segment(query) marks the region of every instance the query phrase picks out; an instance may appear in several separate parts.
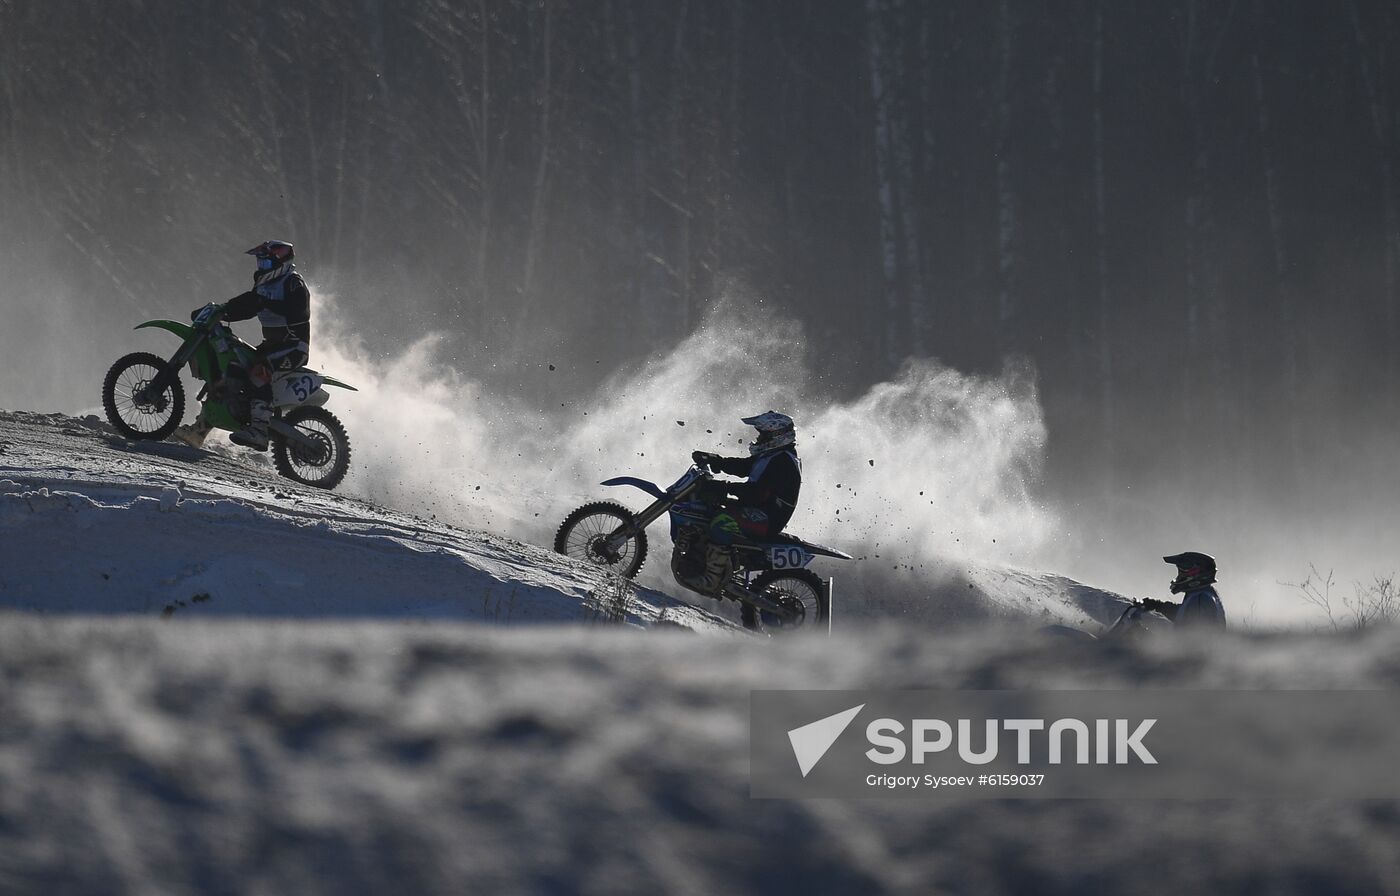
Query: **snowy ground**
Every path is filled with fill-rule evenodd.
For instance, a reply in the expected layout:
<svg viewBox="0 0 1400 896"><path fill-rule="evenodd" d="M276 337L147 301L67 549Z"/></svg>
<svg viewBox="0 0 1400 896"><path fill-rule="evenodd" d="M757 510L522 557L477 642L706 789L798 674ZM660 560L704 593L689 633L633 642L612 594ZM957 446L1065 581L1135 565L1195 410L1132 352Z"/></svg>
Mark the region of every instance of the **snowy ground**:
<svg viewBox="0 0 1400 896"><path fill-rule="evenodd" d="M127 445L94 420L0 412L0 821L0 893L828 893L1400 893L1400 810L1395 802L754 801L748 795L748 692L754 688L1169 688L1316 689L1400 687L1400 637L1389 631L1358 640L1277 634L1192 643L1164 637L1142 646L1064 642L1004 620L1084 622L1114 612L1116 597L1061 578L1008 569L972 568L947 584L993 623L954 629L912 625L838 626L836 637L781 640L734 637L728 623L660 593L637 591L620 612L594 573L538 548L290 485L246 458L167 445Z"/></svg>
<svg viewBox="0 0 1400 896"><path fill-rule="evenodd" d="M263 456L229 446L217 435L205 451L174 443L131 442L116 435L99 419L0 411L0 533L4 534L4 563L0 565L0 607L55 612L311 617L442 618L509 623L617 620L644 626L660 622L707 630L732 629L733 607L699 608L654 589L638 588L624 594L617 582L535 545L384 508L347 496L299 486L276 475ZM910 622L1018 619L1087 627L1116 617L1122 598L1061 577L1000 567L964 565L902 589L918 591L926 612ZM838 585L836 615L880 616L881 588L862 582L858 572ZM654 541L649 583L664 586L665 548ZM911 605L906 598L887 609L907 614Z"/></svg>
<svg viewBox="0 0 1400 896"><path fill-rule="evenodd" d="M98 419L0 412L0 533L4 539L0 578L0 607L53 612L461 619L502 623L620 621L638 625L665 623L710 630L733 628L727 622L657 591L623 589L613 580L543 549L486 533L463 530L296 484L277 476L261 456L246 451L198 450L174 443L133 443L116 436Z"/></svg>

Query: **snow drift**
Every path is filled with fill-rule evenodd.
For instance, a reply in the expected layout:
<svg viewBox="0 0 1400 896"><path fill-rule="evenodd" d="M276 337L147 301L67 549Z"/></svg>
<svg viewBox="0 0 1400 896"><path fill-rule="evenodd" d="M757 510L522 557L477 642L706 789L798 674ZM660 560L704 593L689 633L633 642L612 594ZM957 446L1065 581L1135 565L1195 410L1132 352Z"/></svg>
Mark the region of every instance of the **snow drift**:
<svg viewBox="0 0 1400 896"><path fill-rule="evenodd" d="M637 588L537 547L380 508L341 495L305 488L280 478L246 451L234 457L166 443L128 443L95 419L0 413L0 535L4 541L4 562L0 566L0 604L17 609L56 612L456 619L504 623L623 622L643 626L664 623L705 630L728 629L729 622L660 593Z"/></svg>

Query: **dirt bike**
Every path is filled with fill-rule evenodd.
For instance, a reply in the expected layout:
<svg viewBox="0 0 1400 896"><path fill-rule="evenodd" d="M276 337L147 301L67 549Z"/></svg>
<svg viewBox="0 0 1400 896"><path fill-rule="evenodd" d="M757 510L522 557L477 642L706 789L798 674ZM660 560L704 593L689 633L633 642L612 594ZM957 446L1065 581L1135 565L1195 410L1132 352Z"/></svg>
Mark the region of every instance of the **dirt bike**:
<svg viewBox="0 0 1400 896"><path fill-rule="evenodd" d="M648 481L626 476L603 481L604 486L628 486L640 489L656 500L639 514L618 503L606 501L587 503L567 515L557 532L554 545L556 552L597 565L629 579L634 577L645 562L648 546L646 528L669 512L671 537L678 558L704 549L705 533L718 508L696 499L702 485L713 478L709 470L695 464L666 490ZM783 534L760 541L735 544L735 573L723 590L722 597L740 602L742 621L747 628L788 631L802 628L828 630L831 593L826 582L806 568L816 556L853 559L841 551Z"/></svg>
<svg viewBox="0 0 1400 896"><path fill-rule="evenodd" d="M172 435L181 422L185 412L185 394L179 372L187 364L192 375L205 383L195 400L203 402L199 421L208 428L242 430L248 418L248 402L237 382L226 379L227 367L236 361L245 369L252 368L255 349L240 340L218 316L219 305L209 304L195 312L190 325L170 320L150 320L133 329L162 328L182 339L182 344L168 360L145 351L122 356L109 370L102 385L102 401L109 422L121 434L131 439L160 441ZM350 458L349 438L340 420L322 407L330 397L322 386L333 386L357 392L353 386L307 368L275 373L272 382L274 416L269 425L270 444L275 467L281 475L306 485L332 490L346 475Z"/></svg>

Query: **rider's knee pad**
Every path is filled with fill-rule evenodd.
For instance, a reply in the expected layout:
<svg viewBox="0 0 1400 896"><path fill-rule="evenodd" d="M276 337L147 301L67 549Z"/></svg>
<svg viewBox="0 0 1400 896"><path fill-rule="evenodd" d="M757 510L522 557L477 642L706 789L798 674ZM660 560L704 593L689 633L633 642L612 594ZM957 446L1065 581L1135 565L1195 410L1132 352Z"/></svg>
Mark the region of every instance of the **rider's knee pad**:
<svg viewBox="0 0 1400 896"><path fill-rule="evenodd" d="M293 371L305 365L308 359L308 353L300 348L291 348L271 353L267 356L269 365L276 371Z"/></svg>
<svg viewBox="0 0 1400 896"><path fill-rule="evenodd" d="M743 537L739 522L727 510L713 517L708 531L709 541L714 544L721 545L732 545Z"/></svg>

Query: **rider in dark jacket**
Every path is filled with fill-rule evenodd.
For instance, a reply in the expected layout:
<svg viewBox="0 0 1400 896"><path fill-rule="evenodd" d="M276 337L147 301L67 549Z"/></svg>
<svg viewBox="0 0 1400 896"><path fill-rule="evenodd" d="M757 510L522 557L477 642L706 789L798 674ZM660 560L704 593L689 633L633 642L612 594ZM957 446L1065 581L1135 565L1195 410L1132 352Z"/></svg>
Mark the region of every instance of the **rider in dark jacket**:
<svg viewBox="0 0 1400 896"><path fill-rule="evenodd" d="M242 431L231 434L231 442L261 451L267 450L273 397L271 383L275 374L304 367L309 355L310 323L310 293L302 277L295 271L293 244L278 240L269 240L247 251L256 258L254 288L229 300L216 313L230 323L258 316L264 339L256 348L256 355L248 369L237 363L230 364L226 375L249 400L249 423ZM182 427L174 433L177 438L197 446L203 442L210 428L201 418L194 426Z"/></svg>
<svg viewBox="0 0 1400 896"><path fill-rule="evenodd" d="M673 572L681 585L719 599L735 567L732 545L747 540L758 540L778 535L790 520L798 500L801 484L801 464L796 452L794 420L784 414L771 411L741 421L758 429L758 436L750 446L750 457L728 458L698 450L691 455L697 464L717 472L746 477L744 482L716 480L704 484L698 498L719 508L708 529L702 569L697 556L686 558L680 550L673 558Z"/></svg>
<svg viewBox="0 0 1400 896"><path fill-rule="evenodd" d="M1176 566L1179 574L1169 587L1172 593L1185 593L1181 604L1151 599L1142 600L1143 609L1159 611L1180 627L1217 627L1223 629L1226 625L1225 613L1219 596L1213 585L1216 580L1216 562L1211 556L1197 552L1186 552L1164 557L1164 561Z"/></svg>

